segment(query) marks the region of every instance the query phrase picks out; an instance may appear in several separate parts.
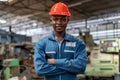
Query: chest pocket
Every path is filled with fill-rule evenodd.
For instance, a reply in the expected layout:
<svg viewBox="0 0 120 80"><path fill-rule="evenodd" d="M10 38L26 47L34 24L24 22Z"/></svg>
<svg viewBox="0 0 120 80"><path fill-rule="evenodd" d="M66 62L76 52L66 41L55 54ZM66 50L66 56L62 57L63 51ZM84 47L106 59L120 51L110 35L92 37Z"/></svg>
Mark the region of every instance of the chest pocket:
<svg viewBox="0 0 120 80"><path fill-rule="evenodd" d="M51 41L47 41L45 48L46 59L51 58L57 59L56 58L56 47L54 46L55 44Z"/></svg>
<svg viewBox="0 0 120 80"><path fill-rule="evenodd" d="M54 51L46 51L46 58L56 58L56 52Z"/></svg>
<svg viewBox="0 0 120 80"><path fill-rule="evenodd" d="M76 42L66 42L65 48L64 51L64 57L68 59L74 59L75 50Z"/></svg>
<svg viewBox="0 0 120 80"><path fill-rule="evenodd" d="M74 57L74 55L75 51L73 50L64 50L64 57L68 59L73 59Z"/></svg>
<svg viewBox="0 0 120 80"><path fill-rule="evenodd" d="M47 45L45 51L46 57L47 58L52 58L56 59L56 47L48 45L48 47Z"/></svg>

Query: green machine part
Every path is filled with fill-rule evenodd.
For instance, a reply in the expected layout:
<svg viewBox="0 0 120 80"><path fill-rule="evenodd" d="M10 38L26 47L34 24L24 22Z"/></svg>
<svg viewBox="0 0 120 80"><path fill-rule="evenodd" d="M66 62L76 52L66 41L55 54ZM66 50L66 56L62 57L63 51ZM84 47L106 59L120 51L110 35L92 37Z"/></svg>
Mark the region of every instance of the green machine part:
<svg viewBox="0 0 120 80"><path fill-rule="evenodd" d="M120 80L120 49L119 51L119 73L115 74L114 80Z"/></svg>
<svg viewBox="0 0 120 80"><path fill-rule="evenodd" d="M3 59L4 72L4 79L7 80L12 76L16 76L20 75L19 62L19 60L17 59L5 59L4 61Z"/></svg>
<svg viewBox="0 0 120 80"><path fill-rule="evenodd" d="M4 71L4 79L7 80L10 78L10 68L8 67L6 67Z"/></svg>
<svg viewBox="0 0 120 80"><path fill-rule="evenodd" d="M90 55L88 57L89 63L87 65L86 70L84 74L79 74L77 75L78 79L83 80L81 79L87 77L85 76L94 77L92 76L97 77L110 77L114 76L114 79L116 80L120 80L120 38L114 38L110 39L101 39L100 41L100 45L97 47L93 48L93 50L86 49L90 51ZM88 80L92 80L94 79L90 79Z"/></svg>
<svg viewBox="0 0 120 80"><path fill-rule="evenodd" d="M120 39L118 38L113 38L111 39L101 39L100 42L100 51L104 53L104 52L107 53L119 53L120 48L119 44L120 46Z"/></svg>

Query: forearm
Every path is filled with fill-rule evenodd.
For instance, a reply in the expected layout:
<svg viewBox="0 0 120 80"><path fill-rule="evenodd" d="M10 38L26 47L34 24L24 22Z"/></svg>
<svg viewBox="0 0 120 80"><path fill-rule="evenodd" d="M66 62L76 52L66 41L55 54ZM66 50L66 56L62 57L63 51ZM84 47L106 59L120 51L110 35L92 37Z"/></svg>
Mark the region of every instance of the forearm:
<svg viewBox="0 0 120 80"><path fill-rule="evenodd" d="M59 75L65 73L66 73L66 71L61 69L54 66L53 66L47 65L49 66L44 67L46 66L42 66L43 67L45 68L41 68L41 66L38 66L35 67L36 72L38 76L42 76L40 75L45 76L43 75L48 76L52 76Z"/></svg>
<svg viewBox="0 0 120 80"><path fill-rule="evenodd" d="M47 60L49 64L54 65L55 65L59 68L69 72L76 73L83 73L85 70L86 64L86 60L82 60L82 58L79 62L77 59L72 60L62 59L49 59ZM81 61L83 62L80 62Z"/></svg>
<svg viewBox="0 0 120 80"><path fill-rule="evenodd" d="M76 73L76 74L79 73L84 73L86 66L86 62L88 61L84 60L79 60L79 61L76 59L66 60L68 59L57 59L56 62L56 66L61 69L65 70L69 72Z"/></svg>
<svg viewBox="0 0 120 80"><path fill-rule="evenodd" d="M42 75L49 76L59 75L65 73L66 73L66 71L57 67L54 65L52 65L47 62L46 61L43 57L42 59L39 55L39 57L35 57L34 60L34 64L36 72L36 74L40 76L40 75L44 76Z"/></svg>

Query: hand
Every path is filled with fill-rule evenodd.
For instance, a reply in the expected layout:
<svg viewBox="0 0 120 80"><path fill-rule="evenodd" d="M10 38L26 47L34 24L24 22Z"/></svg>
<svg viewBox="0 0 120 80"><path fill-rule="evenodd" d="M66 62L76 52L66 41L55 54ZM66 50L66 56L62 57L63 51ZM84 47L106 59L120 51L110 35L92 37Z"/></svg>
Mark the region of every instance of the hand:
<svg viewBox="0 0 120 80"><path fill-rule="evenodd" d="M55 65L56 64L56 60L54 59L47 59L47 62L50 64Z"/></svg>

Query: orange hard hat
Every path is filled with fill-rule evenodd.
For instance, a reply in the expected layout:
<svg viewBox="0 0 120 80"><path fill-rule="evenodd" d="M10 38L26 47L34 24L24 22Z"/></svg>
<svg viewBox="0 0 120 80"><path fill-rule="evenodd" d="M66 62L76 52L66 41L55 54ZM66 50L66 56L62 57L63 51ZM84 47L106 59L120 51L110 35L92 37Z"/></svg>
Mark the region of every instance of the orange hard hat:
<svg viewBox="0 0 120 80"><path fill-rule="evenodd" d="M61 2L54 4L51 9L49 13L50 16L55 15L61 15L65 16L70 17L70 15L71 15L67 6L67 5Z"/></svg>

